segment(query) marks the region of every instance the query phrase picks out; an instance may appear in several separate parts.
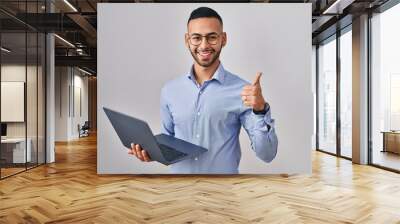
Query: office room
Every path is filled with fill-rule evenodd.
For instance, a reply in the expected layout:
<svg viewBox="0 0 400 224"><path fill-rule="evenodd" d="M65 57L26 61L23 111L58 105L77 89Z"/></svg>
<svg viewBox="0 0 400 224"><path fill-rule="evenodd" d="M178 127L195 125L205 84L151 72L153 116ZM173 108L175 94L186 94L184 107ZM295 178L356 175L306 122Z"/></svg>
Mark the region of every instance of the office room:
<svg viewBox="0 0 400 224"><path fill-rule="evenodd" d="M396 0L283 0L249 1L49 0L2 0L0 4L0 112L1 133L0 156L0 223L324 223L400 223L400 92L400 68L397 62L400 50L400 2Z"/></svg>

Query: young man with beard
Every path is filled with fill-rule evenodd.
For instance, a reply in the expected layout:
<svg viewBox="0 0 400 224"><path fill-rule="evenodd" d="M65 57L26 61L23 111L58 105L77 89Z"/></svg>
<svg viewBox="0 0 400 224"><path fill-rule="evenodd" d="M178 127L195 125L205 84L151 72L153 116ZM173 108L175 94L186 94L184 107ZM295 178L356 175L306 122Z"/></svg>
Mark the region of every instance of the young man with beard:
<svg viewBox="0 0 400 224"><path fill-rule="evenodd" d="M185 43L194 59L194 63L188 74L168 82L161 91L161 108L162 132L175 137L206 148L208 152L202 154L195 158L181 161L171 165L171 173L200 174L237 174L241 155L239 135L242 125L250 137L252 148L260 159L266 162L272 161L276 156L278 142L274 127L274 121L271 117L271 108L262 95L260 81L261 73L258 72L252 85L224 69L219 59L220 52L227 42L227 36L223 29L223 23L221 18L215 10L205 7L200 7L192 12L187 24L188 31L185 35ZM152 161L147 152L137 144L132 144L132 148L127 152L146 162Z"/></svg>

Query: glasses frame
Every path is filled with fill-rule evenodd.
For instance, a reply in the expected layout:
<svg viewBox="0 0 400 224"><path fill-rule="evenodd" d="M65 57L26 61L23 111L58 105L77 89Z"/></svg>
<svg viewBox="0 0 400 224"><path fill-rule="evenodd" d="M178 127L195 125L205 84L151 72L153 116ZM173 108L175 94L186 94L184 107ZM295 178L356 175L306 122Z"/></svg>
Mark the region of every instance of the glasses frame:
<svg viewBox="0 0 400 224"><path fill-rule="evenodd" d="M205 38L208 44L212 45L216 45L218 43L218 39L219 39L222 33L211 33L204 35L199 34L195 33L193 34L188 34L188 41L191 45L196 46L198 46L202 44L203 43L203 39ZM200 36L201 38L201 40L199 44L193 44L191 40L191 36L192 37L195 36ZM210 43L209 40L209 36L212 35L217 35L217 42L215 43Z"/></svg>

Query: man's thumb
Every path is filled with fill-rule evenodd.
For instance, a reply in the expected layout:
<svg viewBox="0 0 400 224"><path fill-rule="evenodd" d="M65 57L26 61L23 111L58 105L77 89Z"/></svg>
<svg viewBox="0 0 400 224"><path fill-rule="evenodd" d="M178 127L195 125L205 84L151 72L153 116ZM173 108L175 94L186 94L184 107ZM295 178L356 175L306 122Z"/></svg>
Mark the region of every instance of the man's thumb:
<svg viewBox="0 0 400 224"><path fill-rule="evenodd" d="M253 82L253 86L254 85L260 84L260 79L262 75L262 73L261 72L257 72L255 79Z"/></svg>

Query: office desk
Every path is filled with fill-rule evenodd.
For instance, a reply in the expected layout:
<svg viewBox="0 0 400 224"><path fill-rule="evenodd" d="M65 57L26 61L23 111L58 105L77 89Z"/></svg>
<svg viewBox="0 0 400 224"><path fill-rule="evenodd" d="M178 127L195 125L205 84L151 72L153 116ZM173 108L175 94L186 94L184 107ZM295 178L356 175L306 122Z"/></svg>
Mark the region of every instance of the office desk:
<svg viewBox="0 0 400 224"><path fill-rule="evenodd" d="M384 132L380 132L383 133L383 152L390 152L398 154L400 154L400 132L398 131L394 132L390 131L386 131Z"/></svg>
<svg viewBox="0 0 400 224"><path fill-rule="evenodd" d="M5 163L12 163L16 164L20 163L31 162L31 156L32 158L31 150L31 146L32 142L30 138L27 138L27 143L26 152L25 149L25 138L7 138L5 139L1 139L1 154L2 160L5 160Z"/></svg>

